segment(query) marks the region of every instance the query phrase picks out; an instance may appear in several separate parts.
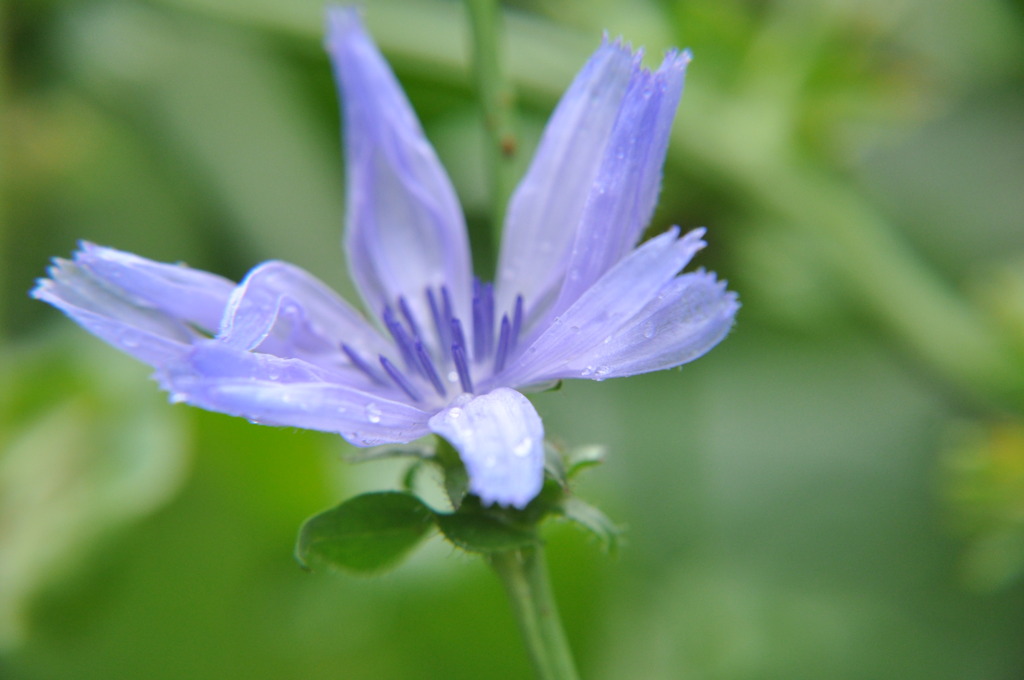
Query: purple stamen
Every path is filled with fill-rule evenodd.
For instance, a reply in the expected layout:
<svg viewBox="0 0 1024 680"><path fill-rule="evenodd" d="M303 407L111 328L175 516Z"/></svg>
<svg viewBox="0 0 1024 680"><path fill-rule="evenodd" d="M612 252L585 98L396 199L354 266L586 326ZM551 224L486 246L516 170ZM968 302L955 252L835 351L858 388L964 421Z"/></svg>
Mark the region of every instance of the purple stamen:
<svg viewBox="0 0 1024 680"><path fill-rule="evenodd" d="M446 325L450 327L451 322L454 318L453 307L451 300L450 294L446 286L441 286L443 321L444 319Z"/></svg>
<svg viewBox="0 0 1024 680"><path fill-rule="evenodd" d="M473 356L478 362L483 360L484 356L483 307L481 285L479 281L474 278L473 287L473 294L471 307L472 321Z"/></svg>
<svg viewBox="0 0 1024 680"><path fill-rule="evenodd" d="M408 333L395 316L394 312L390 306L386 306L383 313L382 318L388 330L394 339L399 350L407 367L412 368L416 367L418 363L415 355L414 346L414 342Z"/></svg>
<svg viewBox="0 0 1024 680"><path fill-rule="evenodd" d="M479 362L484 360L491 352L493 348L494 309L493 302L493 287L489 284L483 284L475 279L472 305L473 339L474 358Z"/></svg>
<svg viewBox="0 0 1024 680"><path fill-rule="evenodd" d="M385 357L382 354L379 358L381 365L394 382L415 402L419 402L422 398L420 394L404 375Z"/></svg>
<svg viewBox="0 0 1024 680"><path fill-rule="evenodd" d="M442 362L447 361L450 357L451 333L451 324L445 318L432 289L428 288L426 292L438 340L438 346L440 349Z"/></svg>
<svg viewBox="0 0 1024 680"><path fill-rule="evenodd" d="M518 343L522 325L524 310L524 301L522 295L517 295L515 305L512 321L510 341L510 349L514 349Z"/></svg>
<svg viewBox="0 0 1024 680"><path fill-rule="evenodd" d="M470 393L474 392L466 356L465 351L462 345L453 343L451 347L452 354L463 392ZM455 324L458 320L453 320Z"/></svg>
<svg viewBox="0 0 1024 680"><path fill-rule="evenodd" d="M443 398L446 394L444 386L439 377L433 362L426 348L421 342L417 342L415 347L421 371L430 381L439 395Z"/></svg>
<svg viewBox="0 0 1024 680"><path fill-rule="evenodd" d="M506 313L502 318L498 343L495 355L493 373L498 374L503 370L509 351L511 340L511 325Z"/></svg>
<svg viewBox="0 0 1024 680"><path fill-rule="evenodd" d="M419 328L404 296L399 296L398 301L399 308L413 339L420 342L423 342L423 338L420 332Z"/></svg>
<svg viewBox="0 0 1024 680"><path fill-rule="evenodd" d="M452 318L450 322L452 341L452 347L459 346L463 351L463 356L465 356L466 343L461 322L456 318Z"/></svg>
<svg viewBox="0 0 1024 680"><path fill-rule="evenodd" d="M341 347L342 350L354 366L363 372L375 382L379 384L386 384L386 380L360 355L352 348L348 345L343 343Z"/></svg>

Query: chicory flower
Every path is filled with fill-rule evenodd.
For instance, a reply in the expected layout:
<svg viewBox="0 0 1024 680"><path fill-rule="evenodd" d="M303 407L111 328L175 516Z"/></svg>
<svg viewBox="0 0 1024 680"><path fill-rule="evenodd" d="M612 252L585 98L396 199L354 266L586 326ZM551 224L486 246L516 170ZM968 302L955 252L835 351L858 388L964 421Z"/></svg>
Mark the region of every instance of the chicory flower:
<svg viewBox="0 0 1024 680"><path fill-rule="evenodd" d="M305 270L277 260L258 265L240 284L178 264L165 264L84 242L71 260L58 259L31 294L61 309L87 330L150 366L173 400L267 424L336 432L356 446L404 443L434 432L448 440L461 455L474 493L485 503L523 508L542 488L544 458L542 421L521 390L567 378L604 379L675 367L703 355L728 333L738 306L737 298L709 271L681 272L704 243L702 229L681 236L677 227L636 246L655 208L670 128L681 92L689 53L671 51L653 73L641 67L641 56L619 42L604 41L577 76L551 118L530 167L509 203L495 284L474 280L464 219L454 191L400 87L353 8L329 10L327 44L341 92L348 182L345 245L349 268L369 315L368 319Z"/></svg>

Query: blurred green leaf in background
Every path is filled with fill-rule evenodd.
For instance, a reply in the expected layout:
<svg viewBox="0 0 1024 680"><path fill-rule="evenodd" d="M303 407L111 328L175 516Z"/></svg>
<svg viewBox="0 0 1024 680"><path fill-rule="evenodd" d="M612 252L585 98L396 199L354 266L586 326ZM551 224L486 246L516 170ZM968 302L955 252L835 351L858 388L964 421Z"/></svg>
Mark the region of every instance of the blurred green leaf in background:
<svg viewBox="0 0 1024 680"><path fill-rule="evenodd" d="M1024 486L1024 219L1024 9L1019 2L937 0L522 0L506 3L506 58L518 95L526 158L552 105L604 32L647 47L650 60L670 46L690 47L695 55L676 125L655 228L707 225L712 246L701 263L722 274L745 301L737 328L718 351L684 370L597 384L575 384L534 397L550 435L570 446L603 445L609 462L586 477L585 495L628 529L616 559L560 524L548 529L549 556L567 627L584 677L666 679L1012 679L1024 676ZM340 438L261 426L168 403L142 370L26 296L52 256L69 254L78 238L239 278L256 263L274 257L301 265L351 297L340 250L342 181L336 100L321 42L323 3L311 0L6 0L0 8L0 567L0 676L17 680L116 678L387 678L525 678L529 671L499 585L482 565L459 557L436 536L395 571L374 580L300 570L290 551L304 518L361 491L401 487L402 466L385 461L346 465ZM489 219L479 118L470 86L466 16L455 0L366 0L366 20L397 71L458 189L471 223Z"/></svg>

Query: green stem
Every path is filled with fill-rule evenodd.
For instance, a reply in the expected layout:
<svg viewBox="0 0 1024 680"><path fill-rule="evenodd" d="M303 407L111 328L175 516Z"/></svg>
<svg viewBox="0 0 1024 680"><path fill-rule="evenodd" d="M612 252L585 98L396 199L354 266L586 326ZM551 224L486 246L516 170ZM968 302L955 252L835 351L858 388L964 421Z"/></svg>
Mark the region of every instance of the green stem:
<svg viewBox="0 0 1024 680"><path fill-rule="evenodd" d="M503 582L538 680L579 680L572 656L559 616L550 584L542 546L538 545L529 547L492 554L489 560Z"/></svg>
<svg viewBox="0 0 1024 680"><path fill-rule="evenodd" d="M489 245L499 240L498 235L503 223L507 205L516 181L516 155L518 144L514 129L514 95L510 82L505 76L501 61L500 41L501 15L498 0L467 0L473 43L473 62L474 78L481 104L487 138L486 158L491 194L491 231L488 235Z"/></svg>

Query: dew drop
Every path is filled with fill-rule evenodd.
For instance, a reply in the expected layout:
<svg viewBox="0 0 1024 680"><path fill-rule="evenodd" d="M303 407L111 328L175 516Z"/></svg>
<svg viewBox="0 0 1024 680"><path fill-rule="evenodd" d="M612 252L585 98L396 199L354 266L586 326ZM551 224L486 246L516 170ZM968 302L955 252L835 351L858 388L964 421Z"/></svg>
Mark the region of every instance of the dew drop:
<svg viewBox="0 0 1024 680"><path fill-rule="evenodd" d="M648 339L650 339L654 337L656 333L655 325L653 321L648 321L643 324L642 329L643 336Z"/></svg>
<svg viewBox="0 0 1024 680"><path fill-rule="evenodd" d="M531 452L533 444L533 439L527 436L514 446L512 451L514 455L521 458L527 456Z"/></svg>
<svg viewBox="0 0 1024 680"><path fill-rule="evenodd" d="M365 408L367 421L373 424L378 424L381 420L381 409L374 403L369 403Z"/></svg>
<svg viewBox="0 0 1024 680"><path fill-rule="evenodd" d="M131 333L127 333L121 336L121 341L124 347L129 348L135 348L139 346L139 339L135 334Z"/></svg>
<svg viewBox="0 0 1024 680"><path fill-rule="evenodd" d="M449 383L455 383L459 380L457 371L453 370L449 371L446 377Z"/></svg>
<svg viewBox="0 0 1024 680"><path fill-rule="evenodd" d="M580 372L581 377L589 377L594 374L594 370L595 370L593 366L588 366Z"/></svg>
<svg viewBox="0 0 1024 680"><path fill-rule="evenodd" d="M448 412L448 419L455 420L461 417L463 413L462 409L458 407L452 407Z"/></svg>

